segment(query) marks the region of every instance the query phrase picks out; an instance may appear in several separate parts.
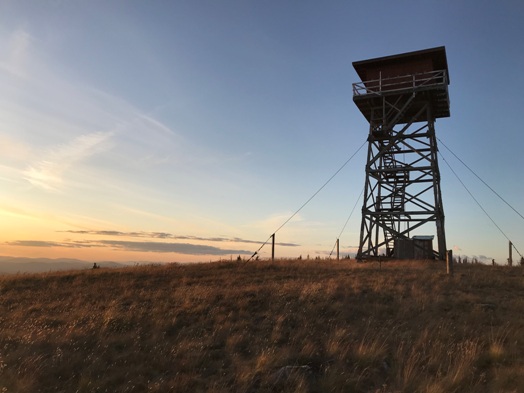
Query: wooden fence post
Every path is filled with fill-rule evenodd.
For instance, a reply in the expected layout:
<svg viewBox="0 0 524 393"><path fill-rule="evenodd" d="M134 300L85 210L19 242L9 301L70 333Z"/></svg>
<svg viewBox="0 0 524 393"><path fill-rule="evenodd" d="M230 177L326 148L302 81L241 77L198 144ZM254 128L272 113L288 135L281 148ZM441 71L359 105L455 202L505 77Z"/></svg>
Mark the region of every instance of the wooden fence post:
<svg viewBox="0 0 524 393"><path fill-rule="evenodd" d="M275 234L272 234L272 261L274 261L275 257Z"/></svg>
<svg viewBox="0 0 524 393"><path fill-rule="evenodd" d="M448 275L452 275L453 273L453 254L452 250L448 250L446 254L446 261L447 273Z"/></svg>

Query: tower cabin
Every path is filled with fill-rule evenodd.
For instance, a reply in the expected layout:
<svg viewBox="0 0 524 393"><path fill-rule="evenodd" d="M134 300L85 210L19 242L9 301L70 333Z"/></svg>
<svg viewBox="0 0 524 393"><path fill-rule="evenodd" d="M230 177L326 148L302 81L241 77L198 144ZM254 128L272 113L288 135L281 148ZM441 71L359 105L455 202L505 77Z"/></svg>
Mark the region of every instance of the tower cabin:
<svg viewBox="0 0 524 393"><path fill-rule="evenodd" d="M408 108L395 119L396 125L415 121L427 121L450 116L448 88L449 82L448 67L445 46L354 62L353 65L362 82L353 83L353 100L363 115L371 124L379 122L386 118L383 108L388 105L397 106L407 100L409 96L416 94L416 98L411 102ZM432 119L428 119L426 112L419 119L415 116L421 107L429 102L432 113ZM387 101L387 105L383 104Z"/></svg>

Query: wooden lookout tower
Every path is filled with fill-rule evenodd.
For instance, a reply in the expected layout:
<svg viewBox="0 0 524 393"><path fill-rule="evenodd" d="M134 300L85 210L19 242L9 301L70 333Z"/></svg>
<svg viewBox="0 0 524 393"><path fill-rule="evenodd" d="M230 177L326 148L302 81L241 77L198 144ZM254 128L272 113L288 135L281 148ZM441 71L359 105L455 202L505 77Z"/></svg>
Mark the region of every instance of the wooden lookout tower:
<svg viewBox="0 0 524 393"><path fill-rule="evenodd" d="M400 257L400 250L395 250L395 245L404 244L412 240L411 235L421 233L421 227L429 223L435 223L438 251L433 250L433 256L445 260L446 248L444 218L437 153L437 144L434 126L436 119L450 116L448 89L449 79L445 47L438 47L419 51L355 62L353 65L362 82L353 83L353 100L369 123L368 147L360 239L357 259L373 258L383 254L389 257Z"/></svg>

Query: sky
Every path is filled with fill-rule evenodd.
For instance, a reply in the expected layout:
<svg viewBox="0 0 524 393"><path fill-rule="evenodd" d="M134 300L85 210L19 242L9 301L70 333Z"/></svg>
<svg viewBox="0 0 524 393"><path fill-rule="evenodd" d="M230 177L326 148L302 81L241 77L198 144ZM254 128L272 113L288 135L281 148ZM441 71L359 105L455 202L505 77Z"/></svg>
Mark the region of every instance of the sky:
<svg viewBox="0 0 524 393"><path fill-rule="evenodd" d="M18 257L75 258L90 261L198 262L251 256L276 231L275 257L327 257L339 236L341 254L355 254L359 240L366 147L359 149L366 141L369 125L352 101L352 83L360 81L351 62L445 45L450 77L451 117L436 120L436 136L518 212L524 213L522 110L524 102L524 3L520 1L316 1L302 0L276 1L0 0L0 255ZM447 245L455 254L506 263L509 239L524 254L524 219L493 194L441 144L439 160ZM271 247L268 243L258 251L262 259L271 257ZM306 203L349 159L348 163L313 199ZM461 184L461 180L488 214L489 218Z"/></svg>

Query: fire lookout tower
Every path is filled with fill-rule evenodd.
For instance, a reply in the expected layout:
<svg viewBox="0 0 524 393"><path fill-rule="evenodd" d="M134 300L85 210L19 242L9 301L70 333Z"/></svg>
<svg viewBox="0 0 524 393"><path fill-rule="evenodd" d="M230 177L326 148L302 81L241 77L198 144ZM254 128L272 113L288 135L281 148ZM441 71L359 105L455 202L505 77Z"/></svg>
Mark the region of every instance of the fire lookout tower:
<svg viewBox="0 0 524 393"><path fill-rule="evenodd" d="M437 144L434 126L436 119L450 116L448 89L449 81L445 46L413 52L354 62L353 65L362 82L353 83L353 100L369 123L368 147L360 239L357 259L376 257L383 253L387 256L399 258L408 245L417 252L418 244L409 237L425 224L432 222L436 224L438 251L429 249L429 257L445 259L446 247L443 206L440 185L440 176L437 157Z"/></svg>

